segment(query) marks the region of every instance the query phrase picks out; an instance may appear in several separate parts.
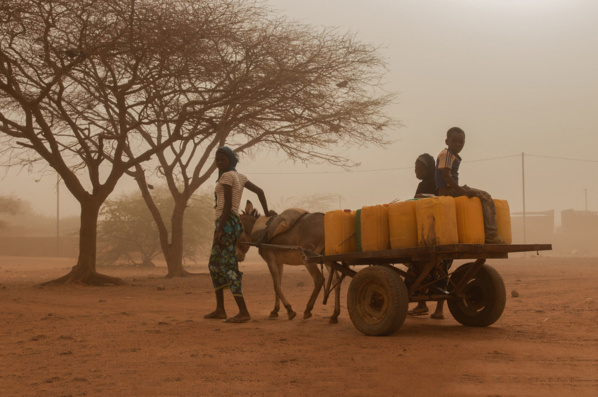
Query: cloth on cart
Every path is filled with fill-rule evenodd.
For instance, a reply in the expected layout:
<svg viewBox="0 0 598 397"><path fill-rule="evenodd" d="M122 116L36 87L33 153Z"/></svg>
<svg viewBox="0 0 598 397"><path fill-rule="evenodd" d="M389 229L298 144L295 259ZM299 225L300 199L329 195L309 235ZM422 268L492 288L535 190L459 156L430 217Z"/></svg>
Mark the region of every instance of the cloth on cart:
<svg viewBox="0 0 598 397"><path fill-rule="evenodd" d="M262 216L257 219L251 233L251 241L258 243L268 243L276 236L288 230L304 215L308 213L306 210L298 208L291 208L283 211L281 214L267 217L266 216Z"/></svg>

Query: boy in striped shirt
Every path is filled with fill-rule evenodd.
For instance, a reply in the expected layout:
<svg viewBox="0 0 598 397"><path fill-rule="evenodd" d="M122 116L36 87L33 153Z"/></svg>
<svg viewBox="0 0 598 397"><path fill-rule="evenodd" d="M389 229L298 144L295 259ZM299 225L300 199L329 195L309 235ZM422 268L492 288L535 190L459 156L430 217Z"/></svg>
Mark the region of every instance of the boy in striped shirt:
<svg viewBox="0 0 598 397"><path fill-rule="evenodd" d="M474 197L478 197L481 202L484 221L485 235L485 244L499 244L504 243L503 239L497 234L496 215L496 208L491 196L487 192L477 189L471 188L466 185L459 186L459 168L461 160L459 154L463 148L465 143L465 133L461 128L453 127L448 130L445 142L447 146L439 155L436 162L436 194L439 196L448 196L457 197L461 196Z"/></svg>

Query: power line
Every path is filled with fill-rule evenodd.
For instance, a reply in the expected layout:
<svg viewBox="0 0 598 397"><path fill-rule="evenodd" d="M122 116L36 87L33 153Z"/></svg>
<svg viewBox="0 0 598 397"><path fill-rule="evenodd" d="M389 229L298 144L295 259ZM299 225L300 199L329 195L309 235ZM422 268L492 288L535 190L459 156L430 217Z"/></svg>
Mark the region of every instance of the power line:
<svg viewBox="0 0 598 397"><path fill-rule="evenodd" d="M519 157L522 155L518 154L516 155L512 155L497 157L483 159L471 160L464 160L463 162L471 163L472 162L478 162L495 160L500 159L511 158L515 157Z"/></svg>
<svg viewBox="0 0 598 397"><path fill-rule="evenodd" d="M412 170L414 166L406 166L402 167L388 168L357 170L323 171L303 172L248 172L248 174L257 175L307 175L330 174L342 174L359 173L380 172L389 171ZM524 154L524 156L529 157L543 158L568 161L589 162L598 163L598 160L579 159L548 156L528 154ZM482 159L470 160L464 160L463 163L469 163L489 161L511 158L520 158L522 154L516 154L514 155L509 155Z"/></svg>
<svg viewBox="0 0 598 397"><path fill-rule="evenodd" d="M541 158L555 159L560 160L571 161L586 162L590 162L597 163L598 161L598 160L577 159L571 158L556 157L550 156L536 155L530 154L525 154L525 156Z"/></svg>
<svg viewBox="0 0 598 397"><path fill-rule="evenodd" d="M413 165L408 167L387 168L375 169L358 170L340 171L325 171L303 172L247 172L248 174L257 175L301 175L324 174L338 174L361 173L374 172L385 171L389 171L402 170L413 169Z"/></svg>

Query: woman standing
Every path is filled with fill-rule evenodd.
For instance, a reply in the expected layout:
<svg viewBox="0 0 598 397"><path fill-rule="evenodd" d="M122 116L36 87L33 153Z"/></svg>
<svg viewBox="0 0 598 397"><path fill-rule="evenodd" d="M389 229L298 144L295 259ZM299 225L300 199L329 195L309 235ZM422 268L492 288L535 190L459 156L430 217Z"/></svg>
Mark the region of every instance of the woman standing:
<svg viewBox="0 0 598 397"><path fill-rule="evenodd" d="M249 181L246 176L237 172L235 168L238 162L238 157L229 147L223 146L216 151L216 163L218 170L218 177L215 190L216 202L215 210L216 225L212 249L209 264L209 269L216 295L216 310L203 317L209 319L225 319L224 322L231 323L244 323L251 319L245 303L241 286L242 274L239 270L236 255L236 243L242 231L242 227L238 214L242 193L244 188L256 193L263 208L265 215L269 213L266 199L263 190ZM224 292L227 288L231 290L240 312L234 317L227 318L224 303Z"/></svg>

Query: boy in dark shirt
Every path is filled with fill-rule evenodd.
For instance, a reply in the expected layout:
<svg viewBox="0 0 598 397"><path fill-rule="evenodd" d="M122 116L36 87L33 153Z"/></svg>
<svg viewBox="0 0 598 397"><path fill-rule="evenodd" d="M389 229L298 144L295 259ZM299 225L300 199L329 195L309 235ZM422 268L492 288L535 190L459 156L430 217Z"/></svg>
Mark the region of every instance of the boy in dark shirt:
<svg viewBox="0 0 598 397"><path fill-rule="evenodd" d="M434 158L429 153L425 153L417 157L415 164L415 176L421 181L416 189L415 198L422 198L434 196L436 192L436 188L435 175L436 167ZM408 314L413 316L428 315L429 310L425 301L418 301L417 306L413 309L408 311ZM416 269L420 266L415 262L414 266ZM435 313L431 316L434 317Z"/></svg>
<svg viewBox="0 0 598 397"><path fill-rule="evenodd" d="M419 198L433 196L436 194L435 169L435 160L430 154L425 153L417 157L415 164L415 175L421 182L419 183L414 197Z"/></svg>

